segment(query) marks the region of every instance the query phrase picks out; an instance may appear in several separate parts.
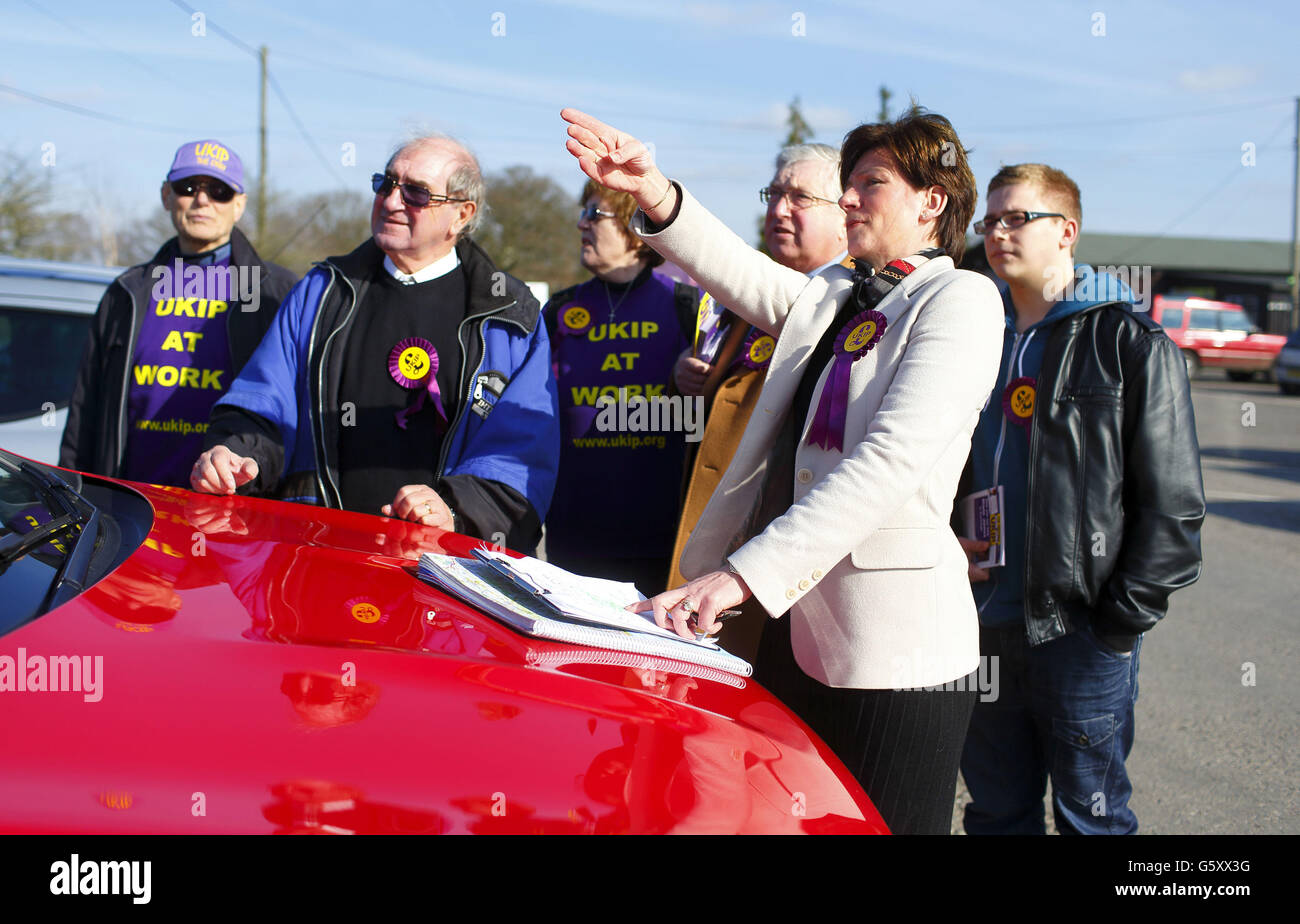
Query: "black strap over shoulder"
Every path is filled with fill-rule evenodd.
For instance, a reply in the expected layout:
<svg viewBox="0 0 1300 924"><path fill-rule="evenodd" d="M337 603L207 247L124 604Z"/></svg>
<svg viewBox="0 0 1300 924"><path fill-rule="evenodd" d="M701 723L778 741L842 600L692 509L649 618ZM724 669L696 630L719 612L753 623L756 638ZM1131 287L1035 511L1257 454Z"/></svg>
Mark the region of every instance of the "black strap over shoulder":
<svg viewBox="0 0 1300 924"><path fill-rule="evenodd" d="M872 309L884 299L894 287L916 268L902 259L892 261L879 271L874 271L872 267L859 263L855 258L854 263L852 288L848 304L852 305L854 310L861 311ZM933 259L944 254L943 248L930 248L918 254L929 259Z"/></svg>
<svg viewBox="0 0 1300 924"><path fill-rule="evenodd" d="M683 337L688 345L694 346L695 326L699 303L704 294L696 287L676 280L674 286L674 295L675 311Z"/></svg>

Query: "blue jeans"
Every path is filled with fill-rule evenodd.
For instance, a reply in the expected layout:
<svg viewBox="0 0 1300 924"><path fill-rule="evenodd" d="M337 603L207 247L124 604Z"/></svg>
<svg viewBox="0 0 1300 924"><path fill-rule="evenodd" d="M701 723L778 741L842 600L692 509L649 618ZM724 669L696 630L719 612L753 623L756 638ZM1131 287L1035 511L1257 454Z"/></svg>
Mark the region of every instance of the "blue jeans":
<svg viewBox="0 0 1300 924"><path fill-rule="evenodd" d="M973 801L965 808L964 825L967 834L1045 834L1043 802L1047 777L1051 777L1056 827L1061 834L1136 834L1137 820L1128 803L1132 788L1124 765L1133 743L1140 637L1131 654L1119 653L1101 643L1087 628L1032 648L1028 645L1023 625L980 628L982 656L998 658L998 695L994 701L975 703L960 767Z"/></svg>

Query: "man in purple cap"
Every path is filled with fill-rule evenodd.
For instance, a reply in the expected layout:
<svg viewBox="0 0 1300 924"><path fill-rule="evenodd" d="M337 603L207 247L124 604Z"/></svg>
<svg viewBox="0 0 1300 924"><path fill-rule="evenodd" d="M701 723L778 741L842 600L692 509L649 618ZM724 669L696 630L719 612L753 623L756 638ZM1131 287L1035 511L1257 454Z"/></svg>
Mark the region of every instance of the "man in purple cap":
<svg viewBox="0 0 1300 924"><path fill-rule="evenodd" d="M144 482L188 487L191 462L201 450L210 410L254 351L296 278L288 269L263 261L235 225L246 207L242 161L233 150L212 139L187 143L178 148L160 193L177 233L146 263L129 268L110 285L100 303L83 355L61 446L61 466Z"/></svg>

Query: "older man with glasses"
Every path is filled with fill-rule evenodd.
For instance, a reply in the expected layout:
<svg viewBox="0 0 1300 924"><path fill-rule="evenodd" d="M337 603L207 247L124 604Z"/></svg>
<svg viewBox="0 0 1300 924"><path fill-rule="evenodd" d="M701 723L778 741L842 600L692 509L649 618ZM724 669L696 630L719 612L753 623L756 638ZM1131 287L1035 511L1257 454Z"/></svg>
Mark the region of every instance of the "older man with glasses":
<svg viewBox="0 0 1300 924"><path fill-rule="evenodd" d="M297 278L288 269L263 261L235 224L246 209L242 162L235 152L219 141L208 139L182 144L161 187L161 199L177 233L150 260L127 270L108 287L101 301L84 351L61 445L61 466L149 483L188 486L191 462L201 449L210 409L249 359Z"/></svg>
<svg viewBox="0 0 1300 924"><path fill-rule="evenodd" d="M194 464L190 483L196 491L227 495L244 487L288 499L392 517L472 535L525 551L535 547L553 490L559 445L555 387L550 370L548 337L538 303L524 283L499 270L470 237L484 208L485 189L477 161L465 147L443 135L420 137L401 147L373 179L372 237L348 255L324 260L293 290L258 352L214 411L205 451Z"/></svg>

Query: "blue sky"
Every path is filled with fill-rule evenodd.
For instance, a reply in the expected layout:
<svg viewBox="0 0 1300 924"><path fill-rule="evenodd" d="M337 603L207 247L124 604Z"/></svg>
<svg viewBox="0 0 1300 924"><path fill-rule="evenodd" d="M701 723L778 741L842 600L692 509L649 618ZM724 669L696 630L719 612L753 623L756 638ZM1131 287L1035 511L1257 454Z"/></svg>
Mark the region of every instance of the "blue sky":
<svg viewBox="0 0 1300 924"><path fill-rule="evenodd" d="M272 73L313 143L273 91L270 95L270 181L279 188L305 193L344 185L363 191L393 146L412 130L431 128L456 134L476 151L487 171L523 162L577 192L583 180L563 146L562 106L578 106L654 144L660 164L744 237L751 240L790 98L798 95L818 140L836 144L850 127L876 117L880 84L890 87L895 109L910 96L951 119L968 148L981 190L1001 162L1045 161L1073 175L1083 191L1084 229L1152 235L1290 239L1295 96L1300 90L1300 7L1287 3L1139 2L882 3L521 0L402 3L125 0L109 4L62 0L0 0L0 86L0 114L0 148L41 163L51 149L59 206L127 220L157 206L158 187L178 144L215 136L241 153L250 174L257 170L257 62L223 32L250 46L268 45ZM31 99L32 95L109 118L94 117ZM1254 166L1243 165L1243 145L1254 145ZM355 147L355 164L344 164L348 144Z"/></svg>

